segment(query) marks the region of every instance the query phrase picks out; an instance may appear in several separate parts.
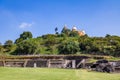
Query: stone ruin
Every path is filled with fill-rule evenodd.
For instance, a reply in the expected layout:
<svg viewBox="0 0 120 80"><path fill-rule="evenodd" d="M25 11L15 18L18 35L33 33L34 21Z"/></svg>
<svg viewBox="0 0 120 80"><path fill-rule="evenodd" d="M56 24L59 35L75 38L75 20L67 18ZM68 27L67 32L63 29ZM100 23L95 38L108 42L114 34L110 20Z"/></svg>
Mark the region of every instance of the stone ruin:
<svg viewBox="0 0 120 80"><path fill-rule="evenodd" d="M120 61L113 61L103 60L100 60L96 61L96 63L92 64L91 67L92 70L100 72L105 72L109 73L114 72L120 72Z"/></svg>
<svg viewBox="0 0 120 80"><path fill-rule="evenodd" d="M102 72L106 72L110 73L111 72L120 72L120 61L109 61L101 59L94 63L90 63L89 60L92 57L84 56L75 56L59 55L47 55L41 56L35 55L37 56L33 55L35 56L31 55L33 56L29 55L27 55L25 56L8 57L4 57L0 58L0 66L7 67L32 67L37 68L35 67L44 68L65 68L76 69L83 68L90 69L96 71Z"/></svg>
<svg viewBox="0 0 120 80"><path fill-rule="evenodd" d="M68 56L62 55L64 56L60 55L62 56L58 55L48 55L46 56L28 56L16 57L4 58L0 59L0 66L11 67L41 67L56 68L78 68L85 67L85 64L87 60L88 59L90 58L86 56Z"/></svg>

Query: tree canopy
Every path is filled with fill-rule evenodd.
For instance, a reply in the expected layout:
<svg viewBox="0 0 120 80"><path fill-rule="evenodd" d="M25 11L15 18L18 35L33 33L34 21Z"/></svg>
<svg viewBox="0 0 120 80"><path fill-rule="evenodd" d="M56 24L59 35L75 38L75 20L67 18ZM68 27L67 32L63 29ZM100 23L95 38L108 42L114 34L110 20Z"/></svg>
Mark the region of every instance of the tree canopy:
<svg viewBox="0 0 120 80"><path fill-rule="evenodd" d="M29 39L33 37L32 33L28 31L25 32L24 31L21 35L20 33L20 37L17 39L16 39L15 43L18 43L24 41L22 40L26 40Z"/></svg>
<svg viewBox="0 0 120 80"><path fill-rule="evenodd" d="M120 37L118 36L106 34L106 36L104 37L89 37L87 34L83 36L79 36L77 32L71 30L65 27L64 27L61 32L62 33L56 34L47 34L40 36L36 38L31 37L33 36L31 32L27 31L22 33L19 38L15 40L15 42L14 44L12 40L7 40L4 45L0 45L0 53L5 53L17 55L23 55L44 54L90 54L105 55L120 56ZM58 32L58 28L56 26L55 31L56 32Z"/></svg>

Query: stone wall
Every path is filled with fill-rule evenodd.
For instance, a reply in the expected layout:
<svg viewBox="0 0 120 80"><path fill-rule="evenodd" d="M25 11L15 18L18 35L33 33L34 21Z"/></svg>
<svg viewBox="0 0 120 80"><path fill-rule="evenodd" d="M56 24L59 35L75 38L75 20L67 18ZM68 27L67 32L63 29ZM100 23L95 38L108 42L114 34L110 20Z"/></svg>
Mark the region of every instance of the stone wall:
<svg viewBox="0 0 120 80"><path fill-rule="evenodd" d="M4 66L3 61L0 61L0 66Z"/></svg>
<svg viewBox="0 0 120 80"><path fill-rule="evenodd" d="M81 66L84 62L80 62L84 59L86 59L89 57L83 56L57 56L59 55L53 56L54 55L50 56L25 56L19 57L21 56L17 57L14 57L4 58L4 62L3 59L0 61L0 66L11 67L41 67L56 68L80 68Z"/></svg>
<svg viewBox="0 0 120 80"><path fill-rule="evenodd" d="M27 67L47 67L47 61L45 60L28 60L26 66Z"/></svg>

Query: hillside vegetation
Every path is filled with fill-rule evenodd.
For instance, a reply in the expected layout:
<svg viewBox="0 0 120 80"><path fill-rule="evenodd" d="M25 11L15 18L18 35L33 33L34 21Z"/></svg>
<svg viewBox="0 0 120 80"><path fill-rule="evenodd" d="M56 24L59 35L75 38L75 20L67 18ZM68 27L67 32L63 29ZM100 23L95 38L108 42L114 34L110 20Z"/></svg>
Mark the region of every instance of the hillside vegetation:
<svg viewBox="0 0 120 80"><path fill-rule="evenodd" d="M55 28L55 34L47 34L40 36L36 37L38 38L33 38L33 36L31 32L27 31L22 33L19 38L14 41L16 42L14 42L11 40L7 40L3 46L1 43L0 48L0 52L1 54L18 55L24 55L41 54L90 54L105 55L118 56L116 57L120 56L120 37L118 36L110 35L108 34L104 37L89 37L87 34L80 36L78 32L76 31L74 31L64 27L60 34L56 31L59 29Z"/></svg>

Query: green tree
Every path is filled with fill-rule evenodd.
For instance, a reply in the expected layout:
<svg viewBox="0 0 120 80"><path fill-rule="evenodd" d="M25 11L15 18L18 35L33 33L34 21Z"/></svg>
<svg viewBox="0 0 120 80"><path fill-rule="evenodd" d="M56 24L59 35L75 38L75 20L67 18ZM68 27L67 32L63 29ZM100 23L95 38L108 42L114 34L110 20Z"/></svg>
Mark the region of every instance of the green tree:
<svg viewBox="0 0 120 80"><path fill-rule="evenodd" d="M44 40L45 47L46 46L52 46L57 43L56 37L57 36L52 34L48 34L43 36Z"/></svg>
<svg viewBox="0 0 120 80"><path fill-rule="evenodd" d="M69 36L71 32L71 30L66 27L64 27L61 32L61 34L66 34L64 35Z"/></svg>
<svg viewBox="0 0 120 80"><path fill-rule="evenodd" d="M17 44L23 41L23 38L19 38L15 40L16 45Z"/></svg>
<svg viewBox="0 0 120 80"><path fill-rule="evenodd" d="M62 42L58 47L58 50L60 54L75 54L80 50L79 45L79 43L74 41L66 41Z"/></svg>
<svg viewBox="0 0 120 80"><path fill-rule="evenodd" d="M3 48L2 43L0 43L0 53L3 53L4 51L4 46Z"/></svg>
<svg viewBox="0 0 120 80"><path fill-rule="evenodd" d="M55 34L60 34L58 32L58 28L56 26L55 30Z"/></svg>
<svg viewBox="0 0 120 80"><path fill-rule="evenodd" d="M6 52L10 52L12 50L13 46L13 41L11 40L7 40L4 45L5 51Z"/></svg>
<svg viewBox="0 0 120 80"><path fill-rule="evenodd" d="M72 37L79 37L79 35L77 31L71 31L69 36Z"/></svg>
<svg viewBox="0 0 120 80"><path fill-rule="evenodd" d="M15 42L16 44L23 41L24 40L25 40L29 39L33 37L31 32L27 31L25 33L24 31L21 35L20 33L20 37L18 39L17 38Z"/></svg>
<svg viewBox="0 0 120 80"><path fill-rule="evenodd" d="M26 32L22 32L24 33L20 34L20 38L22 38L24 40L32 38L32 33L28 31Z"/></svg>
<svg viewBox="0 0 120 80"><path fill-rule="evenodd" d="M106 37L107 38L112 36L110 34L106 34L105 38Z"/></svg>
<svg viewBox="0 0 120 80"><path fill-rule="evenodd" d="M90 52L92 44L92 42L91 38L90 38L86 36L81 36L80 38L79 36L78 43L79 41L79 46L81 50L81 51L86 52Z"/></svg>
<svg viewBox="0 0 120 80"><path fill-rule="evenodd" d="M38 51L39 45L36 41L32 40L25 40L27 41L23 41L17 44L17 48L14 54L24 55L31 54L38 54L39 49Z"/></svg>
<svg viewBox="0 0 120 80"><path fill-rule="evenodd" d="M8 46L13 45L13 41L11 40L7 40L4 45Z"/></svg>

